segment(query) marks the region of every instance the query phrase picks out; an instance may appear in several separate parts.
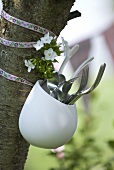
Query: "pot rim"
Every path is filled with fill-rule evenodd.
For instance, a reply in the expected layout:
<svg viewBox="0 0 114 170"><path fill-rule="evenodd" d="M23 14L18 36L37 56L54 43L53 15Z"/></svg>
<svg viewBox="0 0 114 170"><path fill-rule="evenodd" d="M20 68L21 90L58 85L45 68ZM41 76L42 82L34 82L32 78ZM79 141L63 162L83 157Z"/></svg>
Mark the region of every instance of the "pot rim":
<svg viewBox="0 0 114 170"><path fill-rule="evenodd" d="M62 105L69 107L73 107L77 105L76 104L70 105L63 103L56 99L50 95L42 88L40 84L42 80L38 80L36 83L39 87L42 92L43 93L48 97L54 100Z"/></svg>

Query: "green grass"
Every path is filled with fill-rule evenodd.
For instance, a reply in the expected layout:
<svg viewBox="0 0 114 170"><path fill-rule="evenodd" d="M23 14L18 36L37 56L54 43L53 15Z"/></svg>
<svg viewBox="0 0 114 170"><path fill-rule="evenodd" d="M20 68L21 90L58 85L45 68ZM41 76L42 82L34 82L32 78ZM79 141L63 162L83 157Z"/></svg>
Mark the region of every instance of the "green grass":
<svg viewBox="0 0 114 170"><path fill-rule="evenodd" d="M33 146L31 146L29 152L28 158L26 163L25 168L24 170L47 170L52 167L57 165L57 164L56 160L48 155L49 154L49 150L38 148L37 148Z"/></svg>
<svg viewBox="0 0 114 170"><path fill-rule="evenodd" d="M107 150L107 154L105 156L104 154L104 159L111 155L112 153L107 149L106 145L108 140L110 139L114 140L114 79L112 78L110 79L103 79L100 84L98 88L91 94L90 101L90 105L91 115L92 113L95 117L95 129L93 130L93 134L96 138L96 142ZM23 170L49 170L49 168L58 166L57 165L57 160L54 158L48 155L49 151L44 149L38 148L31 146L29 151L28 158L25 165L25 169ZM75 139L78 139L78 130L81 126L84 120L84 109L82 104L82 100L80 99L77 103L78 121L78 128L76 133L75 134Z"/></svg>

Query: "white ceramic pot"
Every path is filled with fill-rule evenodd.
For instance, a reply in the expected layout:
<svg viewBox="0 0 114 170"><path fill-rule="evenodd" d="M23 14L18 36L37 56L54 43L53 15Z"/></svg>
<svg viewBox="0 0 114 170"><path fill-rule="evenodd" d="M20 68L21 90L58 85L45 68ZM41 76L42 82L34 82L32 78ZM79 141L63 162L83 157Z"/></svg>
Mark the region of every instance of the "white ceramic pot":
<svg viewBox="0 0 114 170"><path fill-rule="evenodd" d="M19 120L19 128L22 135L28 143L35 146L48 149L51 149L59 147L63 145L69 141L73 135L76 129L77 123L77 117L76 106L74 105L67 105L60 102L52 97L42 89L38 81L34 86L31 91L27 98L25 103L22 109Z"/></svg>

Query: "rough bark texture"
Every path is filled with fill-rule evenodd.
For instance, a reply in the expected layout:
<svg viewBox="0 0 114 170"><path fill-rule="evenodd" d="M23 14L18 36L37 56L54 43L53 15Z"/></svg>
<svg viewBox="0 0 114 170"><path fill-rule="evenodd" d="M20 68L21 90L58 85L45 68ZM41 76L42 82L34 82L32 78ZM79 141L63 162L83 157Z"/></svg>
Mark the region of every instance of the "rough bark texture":
<svg viewBox="0 0 114 170"><path fill-rule="evenodd" d="M20 112L28 94L31 89L29 86L22 84L10 81L0 76L0 133L1 131L0 140L0 170L23 170L25 161L27 157L28 147L29 149L29 144L24 140L19 131L18 126L18 120ZM75 0L34 0L3 0L4 4L4 9L11 15L21 19L44 27L52 31L58 36L60 32L67 23L67 21L69 16L70 10ZM30 74L27 73L27 70L24 65L24 59L34 54L35 50L33 49L22 49L7 47L0 44L0 53L3 49L7 55L0 55L0 67L6 71L17 76L19 76L28 80L33 83L37 80L37 76L34 72ZM16 41L26 41L28 42L33 41L37 41L41 35L15 25L8 22L3 19L0 26L0 36L9 40Z"/></svg>

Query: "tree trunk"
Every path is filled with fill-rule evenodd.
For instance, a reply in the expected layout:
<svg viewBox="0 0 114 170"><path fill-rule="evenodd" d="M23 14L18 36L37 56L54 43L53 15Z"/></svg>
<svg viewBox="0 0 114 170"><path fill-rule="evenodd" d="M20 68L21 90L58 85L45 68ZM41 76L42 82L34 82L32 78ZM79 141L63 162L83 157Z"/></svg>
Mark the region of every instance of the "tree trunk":
<svg viewBox="0 0 114 170"><path fill-rule="evenodd" d="M27 96L31 89L31 87L26 85L11 81L10 81L0 76L0 128L1 132L0 139L0 170L23 170L25 161L27 157L28 147L29 149L29 144L24 140L19 131L18 126L18 121L21 110ZM69 19L70 10L75 0L33 0L3 0L4 6L4 10L8 12L11 15L17 18L39 25L52 31L58 36L60 32L64 27L67 23L68 17ZM34 54L35 50L33 49L22 49L9 47L3 46L5 45L0 45L0 53L3 49L5 53L1 53L0 60L0 68L11 74L24 78L33 83L37 82L37 76L34 72L29 74L26 69L24 65L24 59L30 58L30 56ZM18 26L10 23L2 19L0 27L0 36L6 39L13 41L27 42L36 41L43 35L39 34Z"/></svg>

